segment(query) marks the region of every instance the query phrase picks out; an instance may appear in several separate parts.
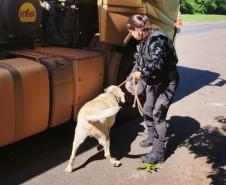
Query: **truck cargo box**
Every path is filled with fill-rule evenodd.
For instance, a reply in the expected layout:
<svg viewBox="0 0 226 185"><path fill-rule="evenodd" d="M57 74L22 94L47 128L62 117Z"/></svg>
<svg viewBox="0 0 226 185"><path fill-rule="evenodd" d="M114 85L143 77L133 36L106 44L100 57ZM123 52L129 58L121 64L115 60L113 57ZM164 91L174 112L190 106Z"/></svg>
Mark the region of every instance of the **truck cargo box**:
<svg viewBox="0 0 226 185"><path fill-rule="evenodd" d="M10 73L7 69L0 67L0 146L3 146L7 144L11 143L15 141L15 109L14 90L13 83L14 85L13 79Z"/></svg>
<svg viewBox="0 0 226 185"><path fill-rule="evenodd" d="M15 103L15 105L9 106L8 113L2 116L5 117L6 115L6 118L0 118L2 126L6 128L10 125L12 130L15 124L15 142L21 139L32 135L39 132L44 131L48 127L49 101L49 87L48 72L44 66L36 62L27 59L21 58L16 58L12 59L1 60L0 64L1 68L7 69L10 73L12 77L13 81L13 92L11 92L9 87L9 94L5 94L5 99L10 99L9 104ZM1 112L5 109L1 103ZM15 119L7 118L8 116L16 117ZM13 137L12 133L11 139L7 141L12 141ZM12 98L12 93L14 94ZM11 115L15 114L15 116Z"/></svg>
<svg viewBox="0 0 226 185"><path fill-rule="evenodd" d="M61 57L57 57L49 54L44 54L35 52L32 50L19 50L17 51L10 51L7 53L12 54L21 57L28 58L38 62L44 65L47 69L49 74L50 96L50 108L49 123L49 127L57 126L58 125L66 122L69 121L72 115L73 101L73 71L72 62L67 61Z"/></svg>
<svg viewBox="0 0 226 185"><path fill-rule="evenodd" d="M72 62L73 66L73 80L74 78L73 86L73 90L74 96L73 103L74 107L73 112L73 119L76 120L77 114L82 105L96 96L100 93L101 93L103 89L104 67L104 58L102 54L98 52L91 51L78 49L65 48L57 47L47 47L45 48L37 48L33 50L36 52L54 55L61 57L67 60Z"/></svg>
<svg viewBox="0 0 226 185"><path fill-rule="evenodd" d="M121 1L111 1L107 0L109 1L103 1L103 4L99 4L99 23L100 41L106 42L118 45L122 44L128 33L126 26L126 23L129 17L134 14L146 14L147 9L142 5L134 1L125 1L127 2Z"/></svg>

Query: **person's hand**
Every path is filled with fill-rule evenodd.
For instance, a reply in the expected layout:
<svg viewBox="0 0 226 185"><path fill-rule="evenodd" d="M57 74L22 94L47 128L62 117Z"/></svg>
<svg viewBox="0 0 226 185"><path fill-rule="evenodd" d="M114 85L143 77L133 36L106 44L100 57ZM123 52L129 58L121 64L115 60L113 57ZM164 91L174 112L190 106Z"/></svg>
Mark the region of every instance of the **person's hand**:
<svg viewBox="0 0 226 185"><path fill-rule="evenodd" d="M136 82L140 80L141 78L141 72L139 71L137 71L131 74L131 75L135 81Z"/></svg>
<svg viewBox="0 0 226 185"><path fill-rule="evenodd" d="M128 81L125 83L125 87L127 91L131 93L132 90L131 87L132 89L130 81Z"/></svg>
<svg viewBox="0 0 226 185"><path fill-rule="evenodd" d="M131 73L129 77L130 78L134 78L132 80L136 82L138 82L141 78L141 72L140 71L136 71L136 72ZM131 93L132 91L132 87L130 81L127 81L125 85L125 87L127 90L127 91Z"/></svg>

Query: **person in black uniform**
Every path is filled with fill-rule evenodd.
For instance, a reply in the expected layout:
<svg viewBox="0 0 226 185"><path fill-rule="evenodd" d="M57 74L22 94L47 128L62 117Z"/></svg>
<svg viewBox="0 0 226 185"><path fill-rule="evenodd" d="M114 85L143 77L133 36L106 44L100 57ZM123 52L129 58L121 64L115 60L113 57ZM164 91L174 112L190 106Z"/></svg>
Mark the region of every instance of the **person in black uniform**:
<svg viewBox="0 0 226 185"><path fill-rule="evenodd" d="M147 147L153 145L152 150L148 154L141 156L141 160L146 163L153 163L153 164L164 161L165 144L167 128L166 120L167 112L178 85L179 77L176 66L178 59L172 40L164 33L158 29L152 28L149 18L145 15L132 15L127 22L127 27L132 36L139 41L139 45L137 47L137 51L134 55L134 66L130 74L137 83L141 78L146 84L144 91L145 91L146 97L143 109L144 113L144 121L147 127L148 137L140 143L140 147ZM132 93L132 88L131 81L127 81L125 86L128 91Z"/></svg>

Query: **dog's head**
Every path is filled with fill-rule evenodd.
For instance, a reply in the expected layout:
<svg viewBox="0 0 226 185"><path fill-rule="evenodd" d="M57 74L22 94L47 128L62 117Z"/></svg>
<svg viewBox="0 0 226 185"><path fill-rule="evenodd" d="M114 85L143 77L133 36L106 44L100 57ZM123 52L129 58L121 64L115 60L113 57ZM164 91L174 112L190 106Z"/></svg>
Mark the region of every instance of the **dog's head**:
<svg viewBox="0 0 226 185"><path fill-rule="evenodd" d="M125 103L125 94L121 89L119 86L112 85L108 87L104 90L107 94L108 93L113 94L116 98L118 101L119 102Z"/></svg>

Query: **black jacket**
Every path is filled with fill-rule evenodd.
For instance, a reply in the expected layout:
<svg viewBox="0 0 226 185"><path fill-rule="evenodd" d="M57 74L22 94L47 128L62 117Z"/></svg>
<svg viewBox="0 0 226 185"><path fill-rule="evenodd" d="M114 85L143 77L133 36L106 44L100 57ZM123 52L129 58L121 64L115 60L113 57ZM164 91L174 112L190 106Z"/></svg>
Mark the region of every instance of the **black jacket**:
<svg viewBox="0 0 226 185"><path fill-rule="evenodd" d="M149 85L161 83L168 82L174 79L178 75L176 67L178 60L177 56L172 40L159 30L155 29L156 30L150 30L150 35L137 46L137 52L134 54L135 64L131 72L140 71L142 74L141 78Z"/></svg>

